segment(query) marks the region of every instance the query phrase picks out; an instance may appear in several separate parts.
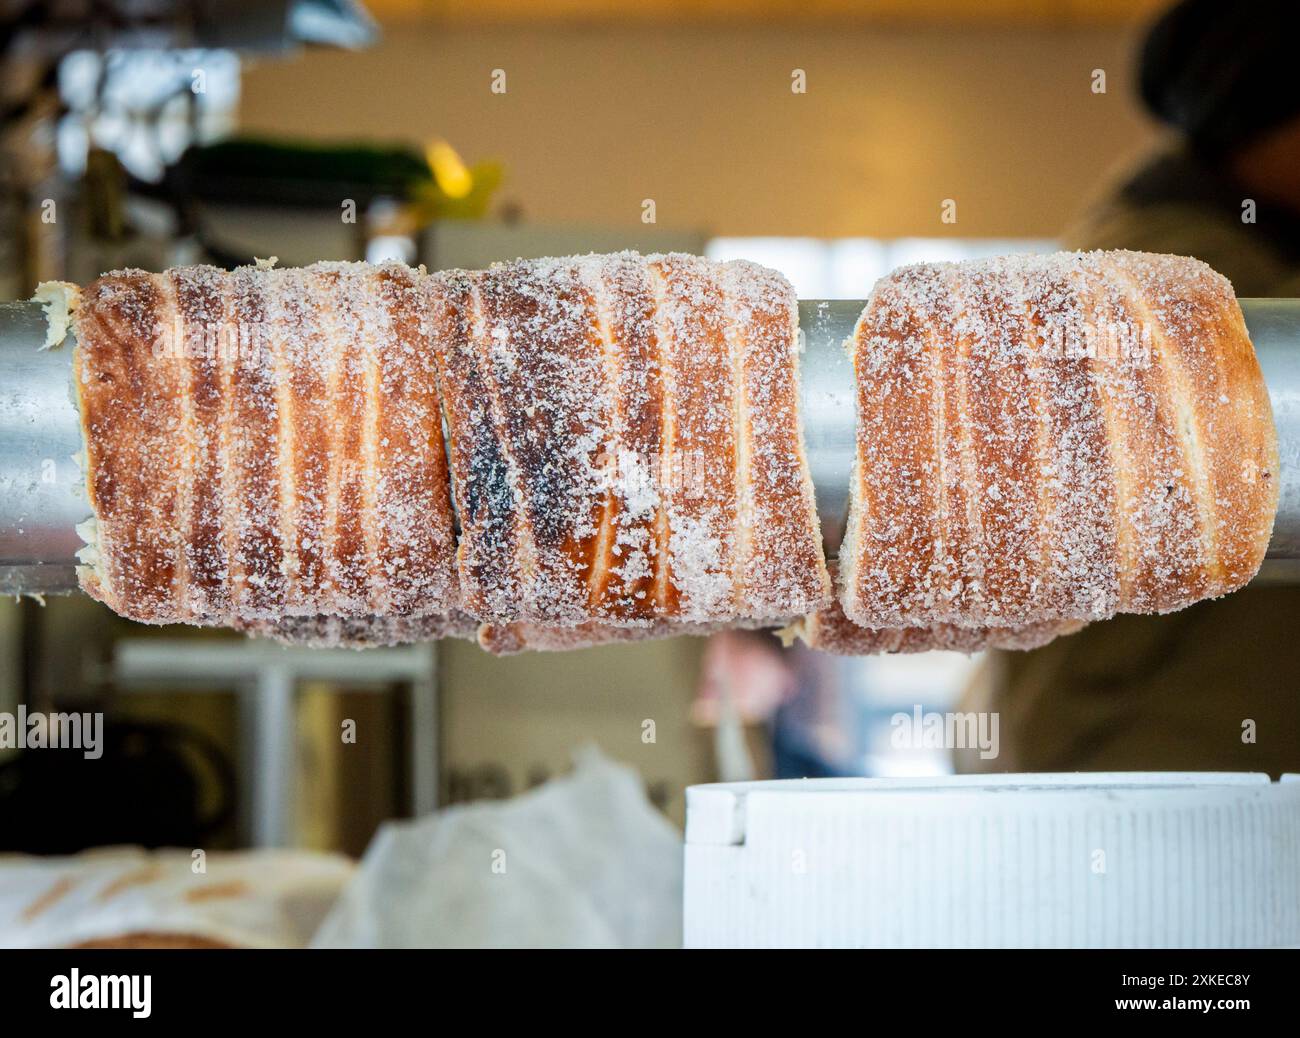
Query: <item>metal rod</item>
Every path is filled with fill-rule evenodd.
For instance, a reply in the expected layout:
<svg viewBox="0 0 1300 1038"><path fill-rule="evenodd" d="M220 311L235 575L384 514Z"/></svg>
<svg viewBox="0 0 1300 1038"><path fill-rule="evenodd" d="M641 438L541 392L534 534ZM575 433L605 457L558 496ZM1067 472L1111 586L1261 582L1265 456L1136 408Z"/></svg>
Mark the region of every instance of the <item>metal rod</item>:
<svg viewBox="0 0 1300 1038"><path fill-rule="evenodd" d="M43 350L48 325L42 306L32 303L0 303L0 593L52 593L76 589L75 552L83 545L74 528L90 514L75 456L82 448L79 419L72 397L70 339L57 349Z"/></svg>
<svg viewBox="0 0 1300 1038"><path fill-rule="evenodd" d="M855 410L853 370L846 345L865 303L855 300L828 301L800 301L799 310L801 337L801 405L807 454L827 553L837 551L844 529L855 449Z"/></svg>
<svg viewBox="0 0 1300 1038"><path fill-rule="evenodd" d="M800 302L800 325L805 342L802 364L802 407L807 449L827 551L835 551L841 538L853 463L855 423L852 370L845 345L865 304L859 300ZM1247 298L1239 301L1270 395L1280 448L1279 505L1267 559L1300 561L1300 299ZM1274 577L1286 575L1293 580L1300 572L1294 567L1267 567Z"/></svg>
<svg viewBox="0 0 1300 1038"><path fill-rule="evenodd" d="M1243 313L1269 392L1279 445L1279 504L1267 558L1278 560L1300 561L1300 299L1240 299Z"/></svg>
<svg viewBox="0 0 1300 1038"><path fill-rule="evenodd" d="M53 350L41 350L47 325L42 309L33 303L0 303L0 593L49 593L76 589L74 554L82 544L73 527L90 514L74 455L82 449L79 423L71 393L71 341ZM802 339L802 399L808 457L828 551L835 551L841 538L854 452L853 374L845 346L864 304L861 300L801 301L799 311ZM1241 305L1270 394L1280 447L1280 503L1268 555L1271 560L1300 560L1300 300L1242 299Z"/></svg>

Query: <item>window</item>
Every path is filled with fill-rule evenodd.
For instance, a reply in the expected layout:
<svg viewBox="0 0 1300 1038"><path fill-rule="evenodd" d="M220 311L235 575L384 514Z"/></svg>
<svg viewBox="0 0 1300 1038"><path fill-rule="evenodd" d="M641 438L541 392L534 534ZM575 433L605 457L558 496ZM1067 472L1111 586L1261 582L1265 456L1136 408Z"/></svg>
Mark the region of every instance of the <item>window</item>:
<svg viewBox="0 0 1300 1038"><path fill-rule="evenodd" d="M1042 239L985 239L917 238L883 239L857 238L833 239L775 237L718 237L707 243L706 256L715 260L747 259L778 270L789 278L801 299L864 299L877 279L898 266L924 261L949 261L1013 253L1052 252L1058 247L1054 241Z"/></svg>

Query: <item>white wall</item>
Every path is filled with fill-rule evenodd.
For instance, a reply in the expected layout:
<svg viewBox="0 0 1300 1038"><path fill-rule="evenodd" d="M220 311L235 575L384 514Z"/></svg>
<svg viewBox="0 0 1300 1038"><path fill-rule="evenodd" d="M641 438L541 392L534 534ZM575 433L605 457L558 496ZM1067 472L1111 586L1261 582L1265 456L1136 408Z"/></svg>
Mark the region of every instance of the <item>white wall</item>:
<svg viewBox="0 0 1300 1038"><path fill-rule="evenodd" d="M245 130L339 138L448 139L469 159L499 157L510 178L502 196L521 202L529 219L618 226L638 222L642 198L655 198L660 225L704 228L718 234L867 235L1052 236L1114 161L1135 153L1152 135L1130 98L1128 69L1132 39L1113 30L901 30L853 28L445 28L418 20L389 24L382 45L358 54L324 51L252 67L245 80L241 116ZM494 67L507 71L508 94L492 95L488 85ZM958 201L958 225L939 223L941 199ZM796 66L807 72L808 94L792 95L789 75ZM1092 94L1089 74L1098 67L1108 70L1108 93Z"/></svg>

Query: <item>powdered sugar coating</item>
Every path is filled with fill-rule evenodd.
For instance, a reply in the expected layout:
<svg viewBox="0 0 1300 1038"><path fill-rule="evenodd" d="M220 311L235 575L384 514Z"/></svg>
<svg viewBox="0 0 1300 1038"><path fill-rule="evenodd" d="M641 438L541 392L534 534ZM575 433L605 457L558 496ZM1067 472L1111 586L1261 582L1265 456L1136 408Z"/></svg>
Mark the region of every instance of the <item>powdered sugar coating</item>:
<svg viewBox="0 0 1300 1038"><path fill-rule="evenodd" d="M460 595L437 391L441 375L463 533L457 559L470 613L525 645L623 637L605 629L666 634L817 612L828 588L799 424L794 295L781 275L750 264L620 253L421 276L399 265L321 264L302 270L183 268L160 275L118 271L87 288L78 317L77 386L87 444L87 485L96 514L98 563L82 572L83 587L129 617L154 622L230 623L335 638L421 616L430 630L455 627ZM1230 284L1196 260L1134 253L1087 253L907 267L879 283L854 336L860 428L846 559L845 618L874 629L953 627L1018 632L1125 611L1165 611L1242 586L1256 571L1268 542L1277 493L1277 458L1268 400Z"/></svg>
<svg viewBox="0 0 1300 1038"><path fill-rule="evenodd" d="M1027 651L1041 647L1060 637L1074 633L1086 626L1086 621L1072 620L1047 621L1015 627L974 627L945 624L900 628L864 628L850 622L835 605L805 619L797 632L810 648L835 655L858 656L889 654L910 654L935 651L953 651L969 655L989 650Z"/></svg>
<svg viewBox="0 0 1300 1038"><path fill-rule="evenodd" d="M179 268L160 275L128 270L103 276L87 289L77 316L76 382L87 448L87 484L97 521L100 563L81 573L83 588L124 615L140 621L235 625L323 615L345 618L449 615L458 605L454 536L433 359L422 334L424 300L414 272L403 266L329 263L298 270Z"/></svg>
<svg viewBox="0 0 1300 1038"><path fill-rule="evenodd" d="M742 545L736 578L744 588L745 612L754 617L777 617L829 601L830 579L824 563L812 482L805 455L799 406L798 309L792 287L781 274L752 263L737 260L722 267L734 366L739 372L736 432L738 447Z"/></svg>
<svg viewBox="0 0 1300 1038"><path fill-rule="evenodd" d="M798 418L794 294L782 277L749 264L713 264L692 256L617 255L522 261L480 272L450 272L429 277L431 338L438 345L456 502L461 521L460 568L466 610L498 627L518 621L550 629L596 624L636 627L667 620L698 624L795 615L827 600L828 588Z"/></svg>
<svg viewBox="0 0 1300 1038"><path fill-rule="evenodd" d="M235 622L235 628L251 636L263 637L291 646L313 648L349 648L358 650L420 643L450 637L475 638L476 623L460 612L449 615L344 617L324 615L288 617L277 621L261 620Z"/></svg>
<svg viewBox="0 0 1300 1038"><path fill-rule="evenodd" d="M1013 257L901 268L878 284L855 332L854 359L858 388L858 447L845 545L844 612L864 628L901 628L945 623L974 627L1020 627L1062 619L1095 620L1120 612L1162 612L1234 590L1254 575L1266 549L1276 505L1276 443L1266 391L1229 283L1202 263L1182 257L1112 252Z"/></svg>
<svg viewBox="0 0 1300 1038"><path fill-rule="evenodd" d="M812 649L837 655L856 656L887 654L908 654L932 651L954 651L970 654L991 649L1024 651L1040 647L1056 639L1082 629L1087 624L1080 620L1052 620L1026 624L1018 627L966 626L945 623L893 628L871 628L859 626L848 618L837 600L823 609L805 617L791 628L792 632Z"/></svg>

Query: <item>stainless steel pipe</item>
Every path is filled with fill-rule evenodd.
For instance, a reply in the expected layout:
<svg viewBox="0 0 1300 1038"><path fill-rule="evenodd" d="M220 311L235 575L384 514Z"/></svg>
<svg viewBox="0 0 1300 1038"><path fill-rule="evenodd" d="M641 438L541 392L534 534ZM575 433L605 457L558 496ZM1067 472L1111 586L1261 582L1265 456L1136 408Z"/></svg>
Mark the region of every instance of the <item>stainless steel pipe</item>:
<svg viewBox="0 0 1300 1038"><path fill-rule="evenodd" d="M70 392L71 341L54 350L41 350L47 328L43 310L33 303L0 303L0 594L62 592L76 588L74 554L81 544L73 527L89 514L74 456L81 448L79 423ZM851 367L844 345L864 304L861 300L801 301L803 408L808 455L825 535L830 549L838 545L846 510L854 448L854 409ZM1300 560L1300 300L1242 299L1241 305L1270 393L1281 448L1280 503L1268 557L1273 560Z"/></svg>
<svg viewBox="0 0 1300 1038"><path fill-rule="evenodd" d="M60 592L76 589L75 553L83 544L73 528L91 513L81 485L81 472L74 456L82 449L79 419L71 394L71 339L52 351L42 349L48 329L44 310L35 303L0 303L0 594Z"/></svg>
<svg viewBox="0 0 1300 1038"><path fill-rule="evenodd" d="M806 343L802 369L805 434L819 510L828 549L837 547L843 526L854 451L855 424L851 365L842 343L851 335L864 303L858 300L800 302L800 323ZM1270 393L1279 442L1280 463L1280 498L1268 559L1300 561L1300 299L1247 299L1239 301ZM1300 567L1268 566L1270 576L1300 576Z"/></svg>

